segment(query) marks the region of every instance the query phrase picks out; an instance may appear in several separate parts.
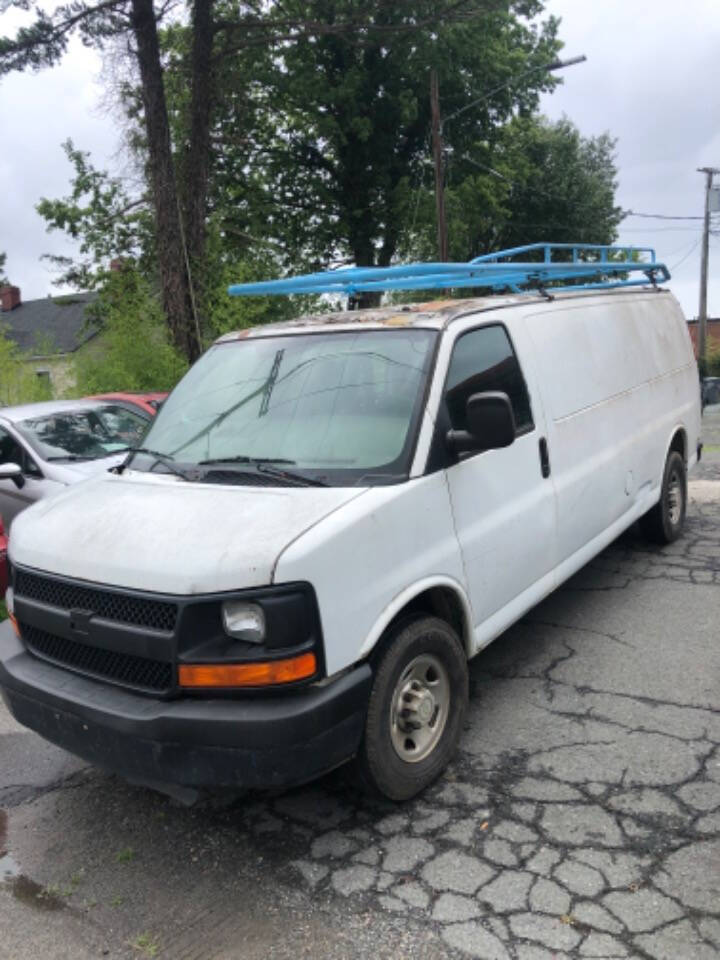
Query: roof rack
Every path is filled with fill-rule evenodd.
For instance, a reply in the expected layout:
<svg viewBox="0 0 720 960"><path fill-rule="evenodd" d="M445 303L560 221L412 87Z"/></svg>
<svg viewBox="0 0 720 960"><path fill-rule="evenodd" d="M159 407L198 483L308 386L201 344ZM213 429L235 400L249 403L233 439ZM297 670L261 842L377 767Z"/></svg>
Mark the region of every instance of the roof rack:
<svg viewBox="0 0 720 960"><path fill-rule="evenodd" d="M496 291L529 292L564 289L583 290L639 286L670 280L670 273L665 264L657 262L654 249L647 247L577 244L534 243L480 256L466 263L418 263L385 267L354 267L297 276L279 280L231 285L227 292L234 296L332 293L350 295L367 291L450 289L465 287L490 288Z"/></svg>

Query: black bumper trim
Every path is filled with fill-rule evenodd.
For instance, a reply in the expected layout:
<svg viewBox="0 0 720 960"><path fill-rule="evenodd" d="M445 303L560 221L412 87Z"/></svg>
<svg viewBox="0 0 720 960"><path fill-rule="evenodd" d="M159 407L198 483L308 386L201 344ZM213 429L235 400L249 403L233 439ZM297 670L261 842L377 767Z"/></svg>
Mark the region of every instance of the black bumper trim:
<svg viewBox="0 0 720 960"><path fill-rule="evenodd" d="M181 699L172 701L153 699L78 675L32 657L15 635L9 623L0 624L0 692L16 720L56 744L99 766L133 780L158 781L189 787L259 788L285 786L307 781L341 764L357 751L363 731L372 677L367 663L322 686L310 687L296 692L244 699Z"/></svg>

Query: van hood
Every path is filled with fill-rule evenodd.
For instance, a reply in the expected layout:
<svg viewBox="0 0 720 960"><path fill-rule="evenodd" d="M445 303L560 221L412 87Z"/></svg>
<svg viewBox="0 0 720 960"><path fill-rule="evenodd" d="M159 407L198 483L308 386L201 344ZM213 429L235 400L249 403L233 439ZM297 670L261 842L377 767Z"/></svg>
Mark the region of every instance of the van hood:
<svg viewBox="0 0 720 960"><path fill-rule="evenodd" d="M285 548L316 523L365 491L357 488L225 486L188 482L172 476L127 472L120 476L106 473L79 484L22 512L13 523L10 551L12 563L64 576L139 590L184 595L234 590L273 583L276 561Z"/></svg>

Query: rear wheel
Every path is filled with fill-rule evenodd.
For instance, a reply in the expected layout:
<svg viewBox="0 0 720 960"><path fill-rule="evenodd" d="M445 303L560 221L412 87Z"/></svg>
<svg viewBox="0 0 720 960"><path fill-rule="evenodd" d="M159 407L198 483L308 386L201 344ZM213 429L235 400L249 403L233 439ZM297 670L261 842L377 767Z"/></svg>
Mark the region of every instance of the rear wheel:
<svg viewBox="0 0 720 960"><path fill-rule="evenodd" d="M369 704L364 737L357 759L357 766L365 785L391 799L398 801L409 799L434 781L450 760L456 749L467 707L468 697L468 674L466 657L458 636L446 622L434 617L421 617L401 624L387 637L383 653L378 660Z"/></svg>
<svg viewBox="0 0 720 960"><path fill-rule="evenodd" d="M681 454L676 451L671 451L666 461L661 491L660 500L653 508L640 519L640 526L645 536L654 543L668 544L674 541L681 535L685 519L687 499L687 479L685 463Z"/></svg>

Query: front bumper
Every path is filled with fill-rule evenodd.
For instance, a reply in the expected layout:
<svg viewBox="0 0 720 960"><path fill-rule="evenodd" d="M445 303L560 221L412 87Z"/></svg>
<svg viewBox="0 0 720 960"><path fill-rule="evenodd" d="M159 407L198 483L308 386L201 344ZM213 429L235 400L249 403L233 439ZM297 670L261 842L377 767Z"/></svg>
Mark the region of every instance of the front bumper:
<svg viewBox="0 0 720 960"><path fill-rule="evenodd" d="M30 655L7 622L0 625L0 692L16 720L54 743L96 765L134 781L191 787L266 788L287 786L309 781L352 757L358 748L364 725L371 683L371 669L366 663L327 684L291 692L241 699L154 699L74 674Z"/></svg>

